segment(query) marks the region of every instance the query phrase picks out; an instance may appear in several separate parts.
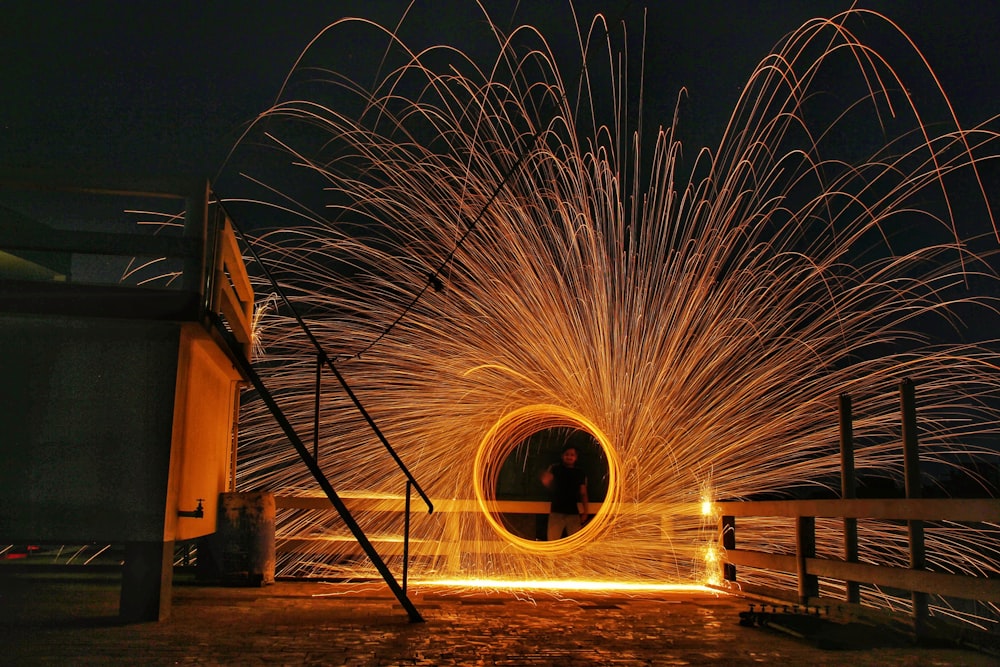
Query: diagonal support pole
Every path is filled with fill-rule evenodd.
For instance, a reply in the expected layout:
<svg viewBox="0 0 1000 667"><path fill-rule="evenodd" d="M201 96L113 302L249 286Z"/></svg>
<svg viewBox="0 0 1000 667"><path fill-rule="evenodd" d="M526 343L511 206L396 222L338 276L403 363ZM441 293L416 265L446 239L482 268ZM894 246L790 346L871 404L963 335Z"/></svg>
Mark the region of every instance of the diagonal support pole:
<svg viewBox="0 0 1000 667"><path fill-rule="evenodd" d="M427 505L429 513L433 511L433 504L422 488L386 438L346 381L344 377L323 350L322 346L302 317L281 288L259 256L249 238L245 236L233 220L229 217L229 222L235 232L244 242L247 249L284 303L291 312L299 326L317 351L317 364L326 364L370 427L417 492ZM317 402L319 395L317 386Z"/></svg>
<svg viewBox="0 0 1000 667"><path fill-rule="evenodd" d="M424 622L423 618L399 584L346 506L309 452L249 361L244 356L235 340L218 317L213 314L210 316L216 328L233 353L231 356L244 375L253 385L281 428L360 545L408 614L411 623Z"/></svg>

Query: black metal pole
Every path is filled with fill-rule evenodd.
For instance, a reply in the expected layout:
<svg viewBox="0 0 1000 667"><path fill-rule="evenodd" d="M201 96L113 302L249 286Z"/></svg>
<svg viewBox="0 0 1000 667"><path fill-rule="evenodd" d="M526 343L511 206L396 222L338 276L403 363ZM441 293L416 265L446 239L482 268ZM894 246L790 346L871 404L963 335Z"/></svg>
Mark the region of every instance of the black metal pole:
<svg viewBox="0 0 1000 667"><path fill-rule="evenodd" d="M326 363L358 410L388 452L406 476L427 506L429 514L433 512L433 503L410 473L408 469L353 391L337 367L327 358Z"/></svg>
<svg viewBox="0 0 1000 667"><path fill-rule="evenodd" d="M250 254L273 287L317 352L320 359L325 361L327 365L334 373L337 379L356 407L407 478L411 481L428 508L429 513L433 513L433 504L426 494L365 409L358 398L347 384L343 376L325 353L320 343L266 266L261 260L253 245L230 215L230 222L236 234L242 239Z"/></svg>
<svg viewBox="0 0 1000 667"><path fill-rule="evenodd" d="M423 618L402 589L343 501L336 492L314 459L310 456L306 447L248 360L241 354L235 353L240 347L220 319L212 313L211 318L220 334L234 352L233 357L244 377L249 379L289 440L347 526L407 613L411 622L424 622Z"/></svg>
<svg viewBox="0 0 1000 667"><path fill-rule="evenodd" d="M322 366L322 355L317 353L315 392L314 415L314 431L313 454L314 459L318 464L318 456L320 401Z"/></svg>
<svg viewBox="0 0 1000 667"><path fill-rule="evenodd" d="M403 560L402 583L402 588L405 594L407 588L408 569L409 547L410 519L411 505L411 490L412 484L408 479L406 485L404 527Z"/></svg>

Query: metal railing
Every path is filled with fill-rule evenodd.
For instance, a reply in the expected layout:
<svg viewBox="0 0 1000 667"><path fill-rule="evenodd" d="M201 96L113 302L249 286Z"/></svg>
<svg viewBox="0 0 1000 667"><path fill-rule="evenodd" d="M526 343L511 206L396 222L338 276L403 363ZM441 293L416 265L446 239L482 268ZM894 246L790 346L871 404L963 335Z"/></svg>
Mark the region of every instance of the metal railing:
<svg viewBox="0 0 1000 667"><path fill-rule="evenodd" d="M387 584L407 611L412 622L419 622L423 619L406 595L406 585L408 574L408 553L410 522L410 494L414 489L428 507L428 513L433 513L434 505L378 426L311 330L259 256L252 242L234 223L233 228L277 295L292 314L299 327L308 338L316 353L316 372L314 414L314 433L313 452L309 451L249 362L241 369L251 381L260 396L330 501ZM325 366L332 373L357 410L406 478L405 487L404 537L405 553L402 571L402 587L396 580L381 557L319 467L319 418L322 371ZM225 338L229 334L222 320L216 319L217 328Z"/></svg>
<svg viewBox="0 0 1000 667"><path fill-rule="evenodd" d="M230 219L222 208L213 204L208 181L197 179L129 180L117 179L113 187L102 182L86 183L77 178L65 182L48 178L0 174L0 252L8 268L0 262L0 305L5 312L52 310L62 313L134 318L139 317L203 322L207 313L219 313L226 321L244 357L249 358L254 295ZM139 211L123 216L122 206L148 201L178 201L181 210L160 215ZM103 270L74 273L73 265L93 263L79 260L96 256ZM53 219L49 225L7 203L8 198L18 199L19 205L39 218ZM101 210L98 214L72 210L77 206ZM74 215L84 219L86 228L75 228ZM145 258L145 269L134 268L136 258ZM144 226L136 222L143 217L157 218ZM68 202L49 201L63 196L72 197Z"/></svg>
<svg viewBox="0 0 1000 667"><path fill-rule="evenodd" d="M91 184L75 179L67 182L0 173L0 277L3 283L3 308L7 313L51 309L64 313L194 320L208 307L217 276L204 270L213 261L220 221L208 214L208 186L206 181L179 180L119 180L113 188L99 181ZM122 206L142 207L152 201L176 200L184 208L167 223L145 226L136 224L134 217L123 216ZM134 258L146 258L151 271L125 271ZM161 280L152 280L158 270Z"/></svg>

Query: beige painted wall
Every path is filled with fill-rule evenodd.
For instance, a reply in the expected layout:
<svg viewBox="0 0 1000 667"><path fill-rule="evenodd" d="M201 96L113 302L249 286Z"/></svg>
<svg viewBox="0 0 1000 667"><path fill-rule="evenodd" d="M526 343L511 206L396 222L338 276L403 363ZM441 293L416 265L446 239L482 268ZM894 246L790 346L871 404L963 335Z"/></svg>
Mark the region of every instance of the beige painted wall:
<svg viewBox="0 0 1000 667"><path fill-rule="evenodd" d="M164 535L164 541L189 539L215 532L219 494L229 490L240 377L234 366L203 327L193 322L182 326L178 356L173 435ZM204 514L203 518L177 517L177 510L195 510L199 498L203 500Z"/></svg>

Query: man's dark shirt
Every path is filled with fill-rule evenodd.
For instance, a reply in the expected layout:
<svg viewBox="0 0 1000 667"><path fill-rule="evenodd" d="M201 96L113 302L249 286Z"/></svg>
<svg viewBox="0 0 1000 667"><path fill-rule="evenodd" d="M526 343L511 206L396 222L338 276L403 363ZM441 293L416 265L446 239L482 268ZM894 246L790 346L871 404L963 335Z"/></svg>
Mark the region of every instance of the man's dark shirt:
<svg viewBox="0 0 1000 667"><path fill-rule="evenodd" d="M581 500L580 487L586 483L586 476L583 470L575 467L570 469L561 463L552 467L553 474L551 512L565 514L579 514L578 502Z"/></svg>

